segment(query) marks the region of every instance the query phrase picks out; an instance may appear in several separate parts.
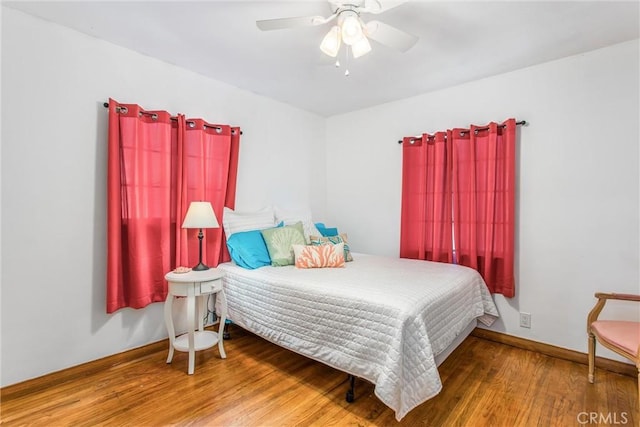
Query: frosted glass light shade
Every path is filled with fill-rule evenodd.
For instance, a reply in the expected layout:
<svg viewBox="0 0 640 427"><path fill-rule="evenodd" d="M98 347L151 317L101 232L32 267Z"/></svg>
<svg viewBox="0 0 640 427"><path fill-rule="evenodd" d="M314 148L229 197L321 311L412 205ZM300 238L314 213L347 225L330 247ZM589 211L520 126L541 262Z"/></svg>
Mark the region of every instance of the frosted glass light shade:
<svg viewBox="0 0 640 427"><path fill-rule="evenodd" d="M325 36L322 41L320 48L322 52L332 57L336 57L339 51L341 45L340 30L339 26L333 26Z"/></svg>
<svg viewBox="0 0 640 427"><path fill-rule="evenodd" d="M358 15L354 12L344 12L345 16L341 24L341 34L343 42L348 45L352 45L356 43L361 40L364 36L363 31Z"/></svg>
<svg viewBox="0 0 640 427"><path fill-rule="evenodd" d="M365 36L363 36L360 41L359 41L355 43L351 46L352 52L354 58L357 58L366 54L370 52L372 48L368 40Z"/></svg>
<svg viewBox="0 0 640 427"><path fill-rule="evenodd" d="M218 228L219 224L210 202L191 202L182 224L182 228Z"/></svg>

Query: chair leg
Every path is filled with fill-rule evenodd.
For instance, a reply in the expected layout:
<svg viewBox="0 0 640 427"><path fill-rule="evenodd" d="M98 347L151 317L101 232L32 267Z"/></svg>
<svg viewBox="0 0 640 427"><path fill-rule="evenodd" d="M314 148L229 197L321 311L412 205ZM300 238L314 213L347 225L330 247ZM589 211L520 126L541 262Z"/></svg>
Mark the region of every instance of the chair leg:
<svg viewBox="0 0 640 427"><path fill-rule="evenodd" d="M594 383L595 361L595 336L593 333L589 333L588 344L588 366L589 364L588 379L589 383Z"/></svg>

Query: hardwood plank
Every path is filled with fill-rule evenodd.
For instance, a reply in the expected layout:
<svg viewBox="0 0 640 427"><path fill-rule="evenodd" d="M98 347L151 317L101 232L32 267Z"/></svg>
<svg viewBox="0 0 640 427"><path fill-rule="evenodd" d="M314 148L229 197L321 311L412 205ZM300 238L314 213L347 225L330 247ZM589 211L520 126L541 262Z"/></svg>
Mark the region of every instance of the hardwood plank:
<svg viewBox="0 0 640 427"><path fill-rule="evenodd" d="M554 357L568 360L588 365L588 355L583 353L548 344L543 343L509 335L481 328L474 328L472 335L478 337L513 346L520 348L537 352ZM596 356L596 368L606 369L606 370L630 376L637 377L638 371L636 367L632 364L600 357ZM596 348L601 347L598 342ZM585 342L587 340L585 332Z"/></svg>
<svg viewBox="0 0 640 427"><path fill-rule="evenodd" d="M22 425L43 426L154 426L158 425L267 426L384 426L398 424L394 413L375 396L373 385L361 379L356 380L356 401L350 404L345 401L347 375L322 364L283 349L235 326L232 330L233 339L225 342L228 359L221 360L216 348L196 353L195 375L187 376L187 353L177 352L171 365L165 363L168 345L167 341L120 355L84 365L0 390L0 424L8 426ZM582 412L616 416L619 423L624 418L629 426L640 424L636 379L598 369L595 384L589 384L585 365L470 335L439 368L443 386L441 393L417 407L401 421L402 425L451 426L555 426L578 425L577 416Z"/></svg>

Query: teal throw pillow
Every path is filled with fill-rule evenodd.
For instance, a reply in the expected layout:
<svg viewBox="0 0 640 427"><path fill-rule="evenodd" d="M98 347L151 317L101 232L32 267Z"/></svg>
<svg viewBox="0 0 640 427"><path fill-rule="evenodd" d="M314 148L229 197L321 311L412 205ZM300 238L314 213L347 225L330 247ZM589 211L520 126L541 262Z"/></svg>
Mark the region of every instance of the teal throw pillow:
<svg viewBox="0 0 640 427"><path fill-rule="evenodd" d="M334 227L326 227L324 223L316 223L315 225L318 230L324 238L325 237L335 236L339 235L338 229Z"/></svg>
<svg viewBox="0 0 640 427"><path fill-rule="evenodd" d="M237 265L247 269L255 269L264 266L270 265L271 261L266 244L261 233L262 230L249 230L251 231L234 232L227 240L227 247L231 257ZM277 227L282 227L284 223L280 223Z"/></svg>

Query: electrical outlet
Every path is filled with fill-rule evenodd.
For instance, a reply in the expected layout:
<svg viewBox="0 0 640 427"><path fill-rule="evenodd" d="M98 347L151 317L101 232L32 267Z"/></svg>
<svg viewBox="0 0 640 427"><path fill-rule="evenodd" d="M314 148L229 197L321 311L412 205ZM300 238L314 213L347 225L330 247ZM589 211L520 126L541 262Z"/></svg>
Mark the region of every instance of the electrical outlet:
<svg viewBox="0 0 640 427"><path fill-rule="evenodd" d="M531 328L531 315L530 313L520 312L520 327L527 328Z"/></svg>

